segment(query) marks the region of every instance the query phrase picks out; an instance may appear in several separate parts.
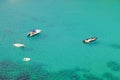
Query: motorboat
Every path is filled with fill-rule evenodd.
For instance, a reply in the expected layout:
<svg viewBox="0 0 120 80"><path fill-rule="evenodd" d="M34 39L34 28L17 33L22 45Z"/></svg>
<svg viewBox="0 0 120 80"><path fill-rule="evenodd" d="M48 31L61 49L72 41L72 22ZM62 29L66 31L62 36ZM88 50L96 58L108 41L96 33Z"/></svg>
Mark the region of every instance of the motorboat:
<svg viewBox="0 0 120 80"><path fill-rule="evenodd" d="M83 43L87 44L96 40L97 40L97 37L93 37L83 40Z"/></svg>
<svg viewBox="0 0 120 80"><path fill-rule="evenodd" d="M37 29L35 30L34 30L28 33L27 36L30 37L31 37L40 33L42 30L38 29Z"/></svg>
<svg viewBox="0 0 120 80"><path fill-rule="evenodd" d="M20 43L14 43L13 46L18 47L25 47L25 45Z"/></svg>
<svg viewBox="0 0 120 80"><path fill-rule="evenodd" d="M31 60L31 58L26 57L22 59L24 60L22 61L26 61L27 62Z"/></svg>

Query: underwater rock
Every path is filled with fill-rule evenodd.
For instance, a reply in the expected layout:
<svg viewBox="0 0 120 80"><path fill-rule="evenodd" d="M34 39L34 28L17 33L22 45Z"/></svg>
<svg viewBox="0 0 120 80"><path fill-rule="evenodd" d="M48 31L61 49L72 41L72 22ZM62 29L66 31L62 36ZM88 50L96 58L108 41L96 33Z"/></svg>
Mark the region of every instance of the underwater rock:
<svg viewBox="0 0 120 80"><path fill-rule="evenodd" d="M41 73L38 77L39 80L47 80L49 76L49 74L42 74L41 76Z"/></svg>
<svg viewBox="0 0 120 80"><path fill-rule="evenodd" d="M49 72L49 74L46 80L81 80L79 75L78 75L76 70L75 69L71 69L69 70L63 70L55 72Z"/></svg>
<svg viewBox="0 0 120 80"><path fill-rule="evenodd" d="M7 67L11 65L11 62L9 61L1 61L0 64L1 68L2 66Z"/></svg>
<svg viewBox="0 0 120 80"><path fill-rule="evenodd" d="M112 73L107 72L103 74L103 78L104 78L108 80L119 80L119 77L113 76Z"/></svg>
<svg viewBox="0 0 120 80"><path fill-rule="evenodd" d="M107 67L111 69L113 71L120 71L120 64L114 61L111 61L107 63Z"/></svg>
<svg viewBox="0 0 120 80"><path fill-rule="evenodd" d="M62 75L55 73L52 74L51 72L50 75L46 80L80 80L80 77L75 77L77 76L73 77L74 76L71 77L66 75Z"/></svg>
<svg viewBox="0 0 120 80"><path fill-rule="evenodd" d="M90 74L83 74L83 76L81 76L85 79L82 80L103 80L95 75L88 73Z"/></svg>
<svg viewBox="0 0 120 80"><path fill-rule="evenodd" d="M17 78L16 80L31 80L30 77L31 76L27 73L21 73Z"/></svg>
<svg viewBox="0 0 120 80"><path fill-rule="evenodd" d="M39 65L33 67L30 71L31 71L30 73L31 73L32 76L35 78L37 78L35 80L37 79L37 80L47 80L50 74L44 67L44 64L39 64ZM34 80L34 79L33 80Z"/></svg>
<svg viewBox="0 0 120 80"><path fill-rule="evenodd" d="M14 80L12 78L2 75L0 75L0 80Z"/></svg>
<svg viewBox="0 0 120 80"><path fill-rule="evenodd" d="M0 80L11 80L9 78L4 76L0 75Z"/></svg>
<svg viewBox="0 0 120 80"><path fill-rule="evenodd" d="M12 70L12 71L19 68L19 65L15 64L10 61L6 60L2 61L0 61L0 71L5 71Z"/></svg>
<svg viewBox="0 0 120 80"><path fill-rule="evenodd" d="M33 76L35 77L39 80L47 80L50 74L47 72L39 72L31 75L35 75Z"/></svg>
<svg viewBox="0 0 120 80"><path fill-rule="evenodd" d="M71 80L79 80L80 78L80 76L76 73L79 72L75 69L71 70L64 70L57 73L57 75L63 76L69 78Z"/></svg>
<svg viewBox="0 0 120 80"><path fill-rule="evenodd" d="M50 72L46 69L44 64L35 65L33 66L34 65L29 66L31 65L26 65L26 67L23 63L23 65L18 64L20 65L17 64L17 65L15 63L5 60L6 61L1 61L0 64L0 80L103 80L95 75L91 74L90 75L90 71L86 69L77 68L65 70L61 70L56 72ZM114 77L115 80L119 80L118 79ZM3 71L6 73L2 74L2 72ZM106 78L107 79L105 75L104 78ZM17 66L18 66L19 67L14 67ZM5 75L5 76L2 75L6 74Z"/></svg>

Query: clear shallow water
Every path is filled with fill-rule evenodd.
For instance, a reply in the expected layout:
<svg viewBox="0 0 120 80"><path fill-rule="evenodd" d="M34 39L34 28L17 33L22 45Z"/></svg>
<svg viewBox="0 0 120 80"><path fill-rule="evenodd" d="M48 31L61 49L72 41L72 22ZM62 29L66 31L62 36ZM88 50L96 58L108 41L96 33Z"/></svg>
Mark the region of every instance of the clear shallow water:
<svg viewBox="0 0 120 80"><path fill-rule="evenodd" d="M86 1L78 0L74 0L76 1L70 0L71 1L65 0L58 1L54 0L38 0L40 1L34 0L4 0L6 1L1 0L0 3L0 32L1 30L0 39L0 53L1 67L7 66L3 70L1 74L4 75L9 75L10 72L13 78L23 73L29 75L33 75L30 80L42 80L40 73L47 75L48 76L43 78L46 80L74 80L73 75L77 76L76 80L84 78L83 80L100 80L97 78L111 80L115 80L116 76L119 77L120 71L120 60L119 55L120 57L119 29L120 23L119 25L120 17L120 2L116 0L114 1L99 1L91 0L93 1L84 0ZM43 31L41 34L34 37L28 38L26 37L26 33L34 29L42 29ZM98 40L96 42L87 45L82 43L82 40L93 36L97 36ZM21 49L13 47L12 44L18 42L26 44L26 48ZM30 57L31 61L27 63L21 60L25 57ZM34 71L34 69L40 69L41 63L45 67L44 71L38 70L40 71ZM18 71L16 67L11 69L13 64L20 66ZM9 70L14 70L13 72ZM63 73L64 75L66 77L63 77ZM92 76L92 78L87 76ZM108 77L108 75L113 77ZM17 73L18 74L13 74L13 73ZM107 79L106 76L106 72L107 74ZM78 72L82 72L82 74ZM73 74L71 73L76 72Z"/></svg>

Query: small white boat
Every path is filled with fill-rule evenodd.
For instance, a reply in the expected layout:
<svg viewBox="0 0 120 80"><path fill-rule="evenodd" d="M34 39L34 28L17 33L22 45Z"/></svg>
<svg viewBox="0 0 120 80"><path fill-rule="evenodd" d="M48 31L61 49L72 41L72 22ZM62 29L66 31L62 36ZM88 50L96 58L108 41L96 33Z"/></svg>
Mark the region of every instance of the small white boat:
<svg viewBox="0 0 120 80"><path fill-rule="evenodd" d="M34 30L28 33L27 36L31 37L40 33L42 30L38 29Z"/></svg>
<svg viewBox="0 0 120 80"><path fill-rule="evenodd" d="M13 46L18 47L25 47L25 45L20 43L16 43L14 44L13 45Z"/></svg>
<svg viewBox="0 0 120 80"><path fill-rule="evenodd" d="M96 37L93 37L83 40L84 41L82 42L87 44L96 40L98 38Z"/></svg>
<svg viewBox="0 0 120 80"><path fill-rule="evenodd" d="M27 57L22 59L24 60L22 61L26 61L27 62L31 60L31 59Z"/></svg>

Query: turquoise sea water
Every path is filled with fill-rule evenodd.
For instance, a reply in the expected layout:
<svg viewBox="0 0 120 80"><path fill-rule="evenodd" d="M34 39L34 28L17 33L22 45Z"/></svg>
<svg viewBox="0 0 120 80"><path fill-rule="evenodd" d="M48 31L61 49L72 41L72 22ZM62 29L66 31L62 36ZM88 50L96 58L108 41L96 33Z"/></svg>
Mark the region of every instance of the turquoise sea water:
<svg viewBox="0 0 120 80"><path fill-rule="evenodd" d="M92 1L86 0L0 0L0 58L0 80L120 80L120 44L119 40L120 40L119 34L120 26L120 0L90 0ZM41 29L42 33L36 36L30 38L26 37L26 34L33 29ZM98 37L97 41L90 44L83 44L82 40L94 36ZM12 44L14 43L23 43L27 46L24 48L15 48ZM24 62L21 60L25 57L30 57L32 61L28 62Z"/></svg>

